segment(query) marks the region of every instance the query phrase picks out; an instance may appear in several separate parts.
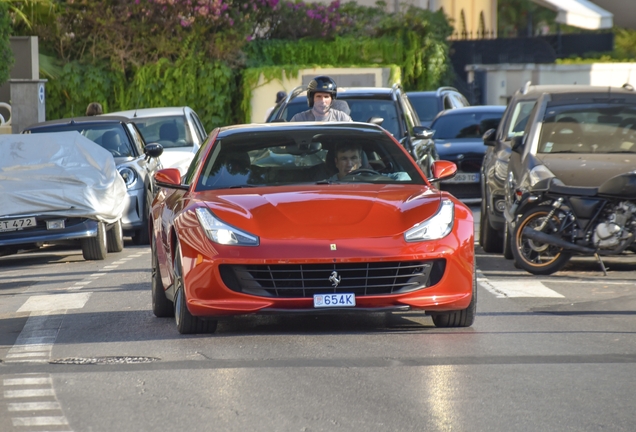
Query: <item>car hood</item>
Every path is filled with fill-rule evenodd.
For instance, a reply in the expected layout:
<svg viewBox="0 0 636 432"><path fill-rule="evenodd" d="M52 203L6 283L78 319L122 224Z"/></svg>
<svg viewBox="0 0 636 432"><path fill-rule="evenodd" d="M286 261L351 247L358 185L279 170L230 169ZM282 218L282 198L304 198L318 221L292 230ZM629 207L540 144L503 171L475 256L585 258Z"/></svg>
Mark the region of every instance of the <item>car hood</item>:
<svg viewBox="0 0 636 432"><path fill-rule="evenodd" d="M436 149L441 159L448 160L455 160L457 155L463 154L465 158L471 157L483 157L486 151L486 147L481 139L435 139L435 143Z"/></svg>
<svg viewBox="0 0 636 432"><path fill-rule="evenodd" d="M218 218L229 224L263 237L281 239L305 238L332 239L397 236L416 224L429 218L437 212L440 204L440 193L424 186L406 185L331 185L327 187L299 189L286 187L262 188L260 193L255 193L251 190L206 193L210 198L206 200L206 204Z"/></svg>
<svg viewBox="0 0 636 432"><path fill-rule="evenodd" d="M622 173L633 171L636 161L636 154L570 154L539 154L535 156L559 179L568 186L597 187L610 178Z"/></svg>

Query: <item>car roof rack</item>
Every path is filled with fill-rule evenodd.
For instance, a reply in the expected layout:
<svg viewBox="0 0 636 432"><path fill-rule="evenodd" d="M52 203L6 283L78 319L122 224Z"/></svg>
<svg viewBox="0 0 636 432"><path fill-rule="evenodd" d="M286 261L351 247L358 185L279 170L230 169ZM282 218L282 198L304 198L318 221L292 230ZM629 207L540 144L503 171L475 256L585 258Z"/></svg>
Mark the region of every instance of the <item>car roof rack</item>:
<svg viewBox="0 0 636 432"><path fill-rule="evenodd" d="M626 83L622 85L622 88L629 91L634 91L634 87L629 83Z"/></svg>
<svg viewBox="0 0 636 432"><path fill-rule="evenodd" d="M532 85L532 82L529 80L523 85L521 89L521 93L525 95L528 91L530 86Z"/></svg>
<svg viewBox="0 0 636 432"><path fill-rule="evenodd" d="M459 92L455 87L449 86L442 86L437 89L437 93L438 95L443 91L452 91Z"/></svg>

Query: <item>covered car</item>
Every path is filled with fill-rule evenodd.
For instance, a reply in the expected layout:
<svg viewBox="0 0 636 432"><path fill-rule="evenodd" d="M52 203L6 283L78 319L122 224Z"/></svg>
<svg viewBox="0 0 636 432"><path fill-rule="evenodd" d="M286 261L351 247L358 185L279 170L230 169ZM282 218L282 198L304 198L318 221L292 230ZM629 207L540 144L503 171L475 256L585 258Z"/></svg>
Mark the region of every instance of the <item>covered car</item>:
<svg viewBox="0 0 636 432"><path fill-rule="evenodd" d="M0 217L0 253L5 254L44 244L76 243L80 245L85 259L96 260L104 259L108 252L118 252L123 249L122 226L121 220L127 192L125 184L110 153L77 132L64 132L33 135L0 135L0 193L2 197L2 207Z"/></svg>
<svg viewBox="0 0 636 432"><path fill-rule="evenodd" d="M159 317L175 316L179 333L214 332L218 319L244 314L409 312L417 310L429 313L437 327L471 326L474 321L476 303L472 211L451 195L434 188L404 148L389 132L373 124L351 122L333 123L277 123L225 127L214 130L200 149L184 178L176 169L162 169L154 176L160 189L152 208L152 287L153 313ZM431 168L438 179L452 176L457 169L452 162L436 161Z"/></svg>

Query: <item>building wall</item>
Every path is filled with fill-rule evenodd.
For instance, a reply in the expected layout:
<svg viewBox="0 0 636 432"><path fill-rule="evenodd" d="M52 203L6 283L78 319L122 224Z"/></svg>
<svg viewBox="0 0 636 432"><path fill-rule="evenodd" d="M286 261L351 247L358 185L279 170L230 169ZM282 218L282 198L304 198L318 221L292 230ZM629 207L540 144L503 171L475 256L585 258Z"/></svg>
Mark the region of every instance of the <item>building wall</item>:
<svg viewBox="0 0 636 432"><path fill-rule="evenodd" d="M387 5L387 12L394 12L405 5L411 5L432 11L436 11L442 8L451 21L455 29L455 38L480 38L485 31L491 37L496 37L497 19L497 0L385 0ZM359 5L374 7L377 0L353 0ZM319 0L320 2L329 4L332 0Z"/></svg>
<svg viewBox="0 0 636 432"><path fill-rule="evenodd" d="M468 74L468 83L474 82L475 74L481 72L486 74L484 91L486 95L485 104L492 105L506 105L511 96L529 80L535 85L571 84L586 85L620 87L628 82L636 87L636 63L593 63L595 64L571 65L543 64L512 64L490 65L470 65L466 67Z"/></svg>

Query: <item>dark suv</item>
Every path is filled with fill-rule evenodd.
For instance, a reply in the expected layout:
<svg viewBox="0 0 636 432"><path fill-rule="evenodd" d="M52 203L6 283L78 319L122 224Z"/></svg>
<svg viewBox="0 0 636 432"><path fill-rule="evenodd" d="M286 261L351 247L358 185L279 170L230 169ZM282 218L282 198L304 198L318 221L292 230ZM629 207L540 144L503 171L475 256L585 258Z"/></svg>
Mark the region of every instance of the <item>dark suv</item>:
<svg viewBox="0 0 636 432"><path fill-rule="evenodd" d="M533 86L528 82L524 87L516 92L508 104L506 109L496 130L489 130L484 135L484 144L487 145L481 169L481 215L479 243L486 252L493 253L499 253L503 251L506 258L512 259L512 255L509 249L504 250L504 237L505 219L503 213L505 206L505 196L504 191L511 150L511 140L516 136L522 136L528 117L541 93L563 87L554 85Z"/></svg>
<svg viewBox="0 0 636 432"><path fill-rule="evenodd" d="M427 176L431 176L430 166L433 161L438 159L433 141L431 140L432 132L426 128L421 126L419 118L402 87L396 84L392 87L360 87L338 88L337 99L347 102L352 120L359 122L372 122L380 125L394 136L417 161ZM266 122L283 121L289 121L295 114L309 109L306 94L305 87L298 87L289 93L286 99L277 104L268 118Z"/></svg>
<svg viewBox="0 0 636 432"><path fill-rule="evenodd" d="M417 113L422 125L429 127L437 114L444 110L452 109L470 106L468 100L456 89L452 87L441 87L434 91L421 91L407 92L407 95Z"/></svg>

